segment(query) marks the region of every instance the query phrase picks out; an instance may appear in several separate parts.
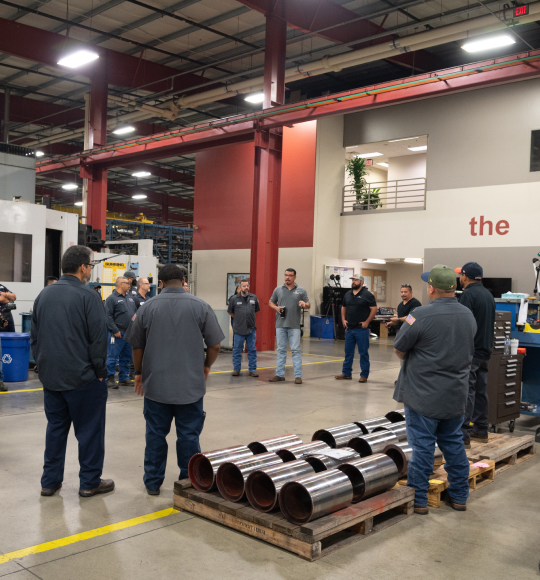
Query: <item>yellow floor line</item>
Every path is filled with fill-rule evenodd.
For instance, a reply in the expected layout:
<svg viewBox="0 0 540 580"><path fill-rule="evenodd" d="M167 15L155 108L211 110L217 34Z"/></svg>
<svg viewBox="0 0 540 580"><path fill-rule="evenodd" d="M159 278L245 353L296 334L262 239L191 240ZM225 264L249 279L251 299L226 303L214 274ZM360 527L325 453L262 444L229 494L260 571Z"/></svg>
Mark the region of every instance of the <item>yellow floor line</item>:
<svg viewBox="0 0 540 580"><path fill-rule="evenodd" d="M333 362L339 362L343 361L343 358L336 358L331 360L325 361L321 361L306 363L302 363L302 366L317 364L321 364ZM0 392L0 394L18 393L23 392L42 391L42 388L38 388L34 389L28 389L9 391L4 391ZM218 374L231 373L231 369L223 371L215 371L208 373L211 375ZM267 367L258 367L257 370L272 369L278 368L275 366L271 366ZM241 369L241 371L249 372L249 369ZM288 367L294 367L290 364L284 366ZM315 356L321 356L319 355L312 355Z"/></svg>
<svg viewBox="0 0 540 580"><path fill-rule="evenodd" d="M106 534L131 527L168 516L175 513L179 513L177 509L171 508L163 510L102 527L48 542L27 548L11 552L0 556L0 564L5 563L11 560L25 557L29 555L40 553Z"/></svg>

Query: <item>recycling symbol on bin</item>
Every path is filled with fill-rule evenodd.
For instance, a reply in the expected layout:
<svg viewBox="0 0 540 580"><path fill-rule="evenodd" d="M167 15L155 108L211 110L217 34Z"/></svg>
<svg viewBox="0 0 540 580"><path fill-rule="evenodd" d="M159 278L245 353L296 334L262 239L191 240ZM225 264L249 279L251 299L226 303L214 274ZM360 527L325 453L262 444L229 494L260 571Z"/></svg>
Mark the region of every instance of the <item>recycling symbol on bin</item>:
<svg viewBox="0 0 540 580"><path fill-rule="evenodd" d="M10 364L12 361L12 357L8 354L4 354L2 358L2 362L6 364Z"/></svg>

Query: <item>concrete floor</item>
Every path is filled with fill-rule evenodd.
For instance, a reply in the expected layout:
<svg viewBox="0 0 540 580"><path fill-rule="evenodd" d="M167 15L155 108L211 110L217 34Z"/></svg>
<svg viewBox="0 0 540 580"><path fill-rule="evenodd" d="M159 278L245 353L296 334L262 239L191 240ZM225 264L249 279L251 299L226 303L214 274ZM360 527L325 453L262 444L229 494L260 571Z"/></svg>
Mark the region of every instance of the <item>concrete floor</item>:
<svg viewBox="0 0 540 580"><path fill-rule="evenodd" d="M313 563L213 523L182 512L121 530L0 564L0 576L15 580L116 579L139 580L181 578L251 580L255 578L295 580L358 578L363 580L457 578L496 579L539 578L540 540L540 456L498 475L494 483L472 494L466 513L457 513L447 507L431 510L428 517L414 516L374 536ZM76 440L71 433L68 447L64 488L52 499L39 496L46 420L43 414L42 391L0 394L0 555L169 508L172 504L173 484L178 475L174 453L174 438L170 437L169 465L161 496L151 497L145 493L143 482L144 423L141 400L128 388L109 392L104 477L116 480L115 492L89 499L78 498L78 469ZM221 354L209 380L205 406L207 417L201 443L204 451L293 432L308 442L316 429L383 414L397 407L392 398L394 381L399 371L399 362L394 357L391 342L373 343L370 350L372 369L368 384L335 382L332 377L340 371L344 343L304 339L304 384L300 387L292 384L292 368L287 368L287 383L268 384L267 379L274 373L275 353L259 355L260 378L230 377L231 354ZM534 432L540 421L530 418L518 420L515 435ZM41 387L33 372L29 382L9 385L10 390Z"/></svg>

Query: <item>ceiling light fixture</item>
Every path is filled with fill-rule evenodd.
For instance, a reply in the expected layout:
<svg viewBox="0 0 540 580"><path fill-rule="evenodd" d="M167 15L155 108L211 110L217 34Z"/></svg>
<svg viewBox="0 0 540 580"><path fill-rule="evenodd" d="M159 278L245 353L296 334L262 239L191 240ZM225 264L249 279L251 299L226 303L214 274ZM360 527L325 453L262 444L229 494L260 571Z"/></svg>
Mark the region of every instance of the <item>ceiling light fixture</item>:
<svg viewBox="0 0 540 580"><path fill-rule="evenodd" d="M119 127L113 131L113 134L120 135L121 135L135 131L135 127L131 126L122 126L120 127Z"/></svg>
<svg viewBox="0 0 540 580"><path fill-rule="evenodd" d="M138 178L143 177L147 177L153 175L149 172L147 171L140 171L132 174L132 176Z"/></svg>
<svg viewBox="0 0 540 580"><path fill-rule="evenodd" d="M38 151L40 150L36 151L35 152L35 156L37 157L41 157L45 155L43 151Z"/></svg>
<svg viewBox="0 0 540 580"><path fill-rule="evenodd" d="M80 206L79 207L83 206L83 202L81 201L77 202L76 201L74 205L76 206Z"/></svg>
<svg viewBox="0 0 540 580"><path fill-rule="evenodd" d="M378 152L374 152L370 153L365 153L357 154L356 157L364 158L368 158L380 156L383 156L383 154Z"/></svg>
<svg viewBox="0 0 540 580"><path fill-rule="evenodd" d="M132 196L132 199L136 200L145 199L147 198L147 195L143 194L136 194Z"/></svg>
<svg viewBox="0 0 540 580"><path fill-rule="evenodd" d="M359 146L349 146L351 147L346 147L346 149L355 149Z"/></svg>
<svg viewBox="0 0 540 580"><path fill-rule="evenodd" d="M406 138L391 140L388 141L389 143L410 140L418 139L420 137L409 137L411 138Z"/></svg>
<svg viewBox="0 0 540 580"><path fill-rule="evenodd" d="M365 262L369 263L382 264L386 264L386 260L380 259L366 259Z"/></svg>
<svg viewBox="0 0 540 580"><path fill-rule="evenodd" d="M427 145L422 145L424 146L410 147L409 146L408 150L416 152L422 151L426 151L427 149Z"/></svg>
<svg viewBox="0 0 540 580"><path fill-rule="evenodd" d="M255 104L262 103L264 99L264 93L260 92L262 93L256 93L249 95L245 97L245 101Z"/></svg>
<svg viewBox="0 0 540 580"><path fill-rule="evenodd" d="M419 264L423 264L423 259L419 258L407 258L403 260L407 263Z"/></svg>
<svg viewBox="0 0 540 580"><path fill-rule="evenodd" d="M68 55L59 60L56 64L70 68L76 68L82 66L99 58L98 54L92 51L86 50L80 50L76 52Z"/></svg>
<svg viewBox="0 0 540 580"><path fill-rule="evenodd" d="M477 52L491 49L498 48L510 45L515 44L515 39L508 35L500 35L496 36L479 40L468 42L461 47L468 52Z"/></svg>
<svg viewBox="0 0 540 580"><path fill-rule="evenodd" d="M62 189L67 190L74 190L78 188L78 185L75 183L67 183L62 185Z"/></svg>
<svg viewBox="0 0 540 580"><path fill-rule="evenodd" d="M385 162L380 162L376 164L387 168L388 168L389 164Z"/></svg>

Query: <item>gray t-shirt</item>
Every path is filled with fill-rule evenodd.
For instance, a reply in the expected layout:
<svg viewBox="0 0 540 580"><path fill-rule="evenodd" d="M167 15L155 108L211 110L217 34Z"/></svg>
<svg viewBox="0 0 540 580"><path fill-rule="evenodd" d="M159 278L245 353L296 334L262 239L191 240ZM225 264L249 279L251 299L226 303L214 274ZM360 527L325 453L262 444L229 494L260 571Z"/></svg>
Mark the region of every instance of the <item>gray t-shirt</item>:
<svg viewBox="0 0 540 580"><path fill-rule="evenodd" d="M285 284L278 286L273 292L270 301L278 305L286 308L286 315L284 319L276 312L276 328L283 328L300 329L301 313L301 309L299 305L299 301L309 302L309 298L305 289L295 285L290 291Z"/></svg>
<svg viewBox="0 0 540 580"><path fill-rule="evenodd" d="M208 304L179 287L169 287L146 302L144 307L138 310L125 336L125 340L135 348L144 350L142 370L142 379L144 396L154 401L166 404L189 404L198 401L206 393L206 382L204 376L204 342L208 346L214 346L223 340L224 336L215 314Z"/></svg>
<svg viewBox="0 0 540 580"><path fill-rule="evenodd" d="M437 298L428 305L416 308L406 319L396 337L394 348L407 354L400 372L393 398L421 415L442 420L455 418L464 414L468 395L469 374L474 351L474 339L477 327L474 317L469 309L458 303L456 298Z"/></svg>

